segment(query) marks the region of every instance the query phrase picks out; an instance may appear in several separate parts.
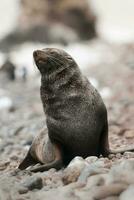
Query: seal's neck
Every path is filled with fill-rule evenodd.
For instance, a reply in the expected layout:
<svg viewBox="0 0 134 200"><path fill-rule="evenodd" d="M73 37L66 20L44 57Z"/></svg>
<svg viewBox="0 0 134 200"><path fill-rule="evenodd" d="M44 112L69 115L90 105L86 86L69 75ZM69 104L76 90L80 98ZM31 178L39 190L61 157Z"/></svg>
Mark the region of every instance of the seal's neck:
<svg viewBox="0 0 134 200"><path fill-rule="evenodd" d="M46 84L47 83L53 83L56 79L56 78L58 75L59 74L63 72L68 68L69 68L69 65L65 66L61 66L58 68L57 66L57 68L50 71L51 70L47 71L46 70L46 74L45 71L42 75L41 73L41 82Z"/></svg>
<svg viewBox="0 0 134 200"><path fill-rule="evenodd" d="M81 73L77 65L74 66L69 68L68 67L64 67L64 69L59 71L55 71L55 73L50 76L45 76L45 75L41 77L41 89L42 93L44 93L50 97L50 96L62 94L67 90L69 92L71 92L73 90L75 82L76 83L78 83L82 81L81 78Z"/></svg>

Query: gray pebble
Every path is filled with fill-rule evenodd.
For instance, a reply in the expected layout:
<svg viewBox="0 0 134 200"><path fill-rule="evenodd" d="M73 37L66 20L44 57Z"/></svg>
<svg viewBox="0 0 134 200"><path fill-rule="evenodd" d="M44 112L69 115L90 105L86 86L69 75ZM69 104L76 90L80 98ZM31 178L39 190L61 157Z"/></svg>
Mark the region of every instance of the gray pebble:
<svg viewBox="0 0 134 200"><path fill-rule="evenodd" d="M134 158L134 152L125 152L124 155L125 158Z"/></svg>
<svg viewBox="0 0 134 200"><path fill-rule="evenodd" d="M134 184L130 186L129 185L128 189L123 192L120 196L119 200L134 200Z"/></svg>
<svg viewBox="0 0 134 200"><path fill-rule="evenodd" d="M104 174L108 172L108 169L96 166L96 162L95 164L90 164L92 165L87 166L82 170L80 175L78 179L79 184L80 183L84 183L82 184L86 183L88 177L92 175L100 174L104 173Z"/></svg>
<svg viewBox="0 0 134 200"><path fill-rule="evenodd" d="M82 157L75 157L70 163L64 171L63 174L63 180L64 184L68 184L71 183L76 182L81 172L85 167L85 166L89 164L86 162L85 161Z"/></svg>
<svg viewBox="0 0 134 200"><path fill-rule="evenodd" d="M32 177L28 177L25 181L24 183L23 181L23 186L29 189L29 190L40 189L43 187L43 183L41 177L38 177L34 176Z"/></svg>
<svg viewBox="0 0 134 200"><path fill-rule="evenodd" d="M18 190L19 194L24 194L28 192L28 188L21 186Z"/></svg>
<svg viewBox="0 0 134 200"><path fill-rule="evenodd" d="M94 156L89 156L91 157L87 157L85 160L90 164L96 162L98 159L98 157Z"/></svg>
<svg viewBox="0 0 134 200"><path fill-rule="evenodd" d="M108 183L117 183L117 182L129 184L134 184L134 159L132 160L124 160L123 162L119 163L118 162L115 166L114 165L110 171L108 181Z"/></svg>

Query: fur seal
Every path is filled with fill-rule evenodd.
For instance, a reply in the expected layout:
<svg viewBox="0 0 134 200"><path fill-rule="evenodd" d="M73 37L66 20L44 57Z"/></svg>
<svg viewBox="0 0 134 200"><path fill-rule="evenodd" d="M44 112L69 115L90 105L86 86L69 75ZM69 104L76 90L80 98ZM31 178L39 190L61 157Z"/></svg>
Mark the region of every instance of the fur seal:
<svg viewBox="0 0 134 200"><path fill-rule="evenodd" d="M42 131L34 140L26 157L19 166L20 169L24 169L33 164L41 162L42 166L31 168L31 171L44 171L53 167L59 170L63 165L67 165L75 156L81 156L84 158L90 156L101 156L99 155L107 156L111 153L122 153L127 150L113 152L109 148L108 135L108 131L107 110L100 95L87 79L87 78L83 76L76 62L69 54L62 50L54 48L46 48L46 49L34 51L33 56L36 64L41 74L41 86L40 90L42 103L46 117L47 131Z"/></svg>

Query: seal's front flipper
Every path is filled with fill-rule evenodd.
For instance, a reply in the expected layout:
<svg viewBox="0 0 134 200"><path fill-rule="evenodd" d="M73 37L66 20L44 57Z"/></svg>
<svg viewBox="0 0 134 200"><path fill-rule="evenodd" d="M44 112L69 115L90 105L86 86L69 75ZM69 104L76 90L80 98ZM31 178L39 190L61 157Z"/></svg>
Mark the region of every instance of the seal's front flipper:
<svg viewBox="0 0 134 200"><path fill-rule="evenodd" d="M29 170L32 172L36 172L40 171L41 172L49 170L50 168L54 168L58 170L62 168L63 166L62 150L60 146L56 144L52 143L51 143L53 147L53 151L55 156L54 160L48 163L43 164L37 167L31 167Z"/></svg>
<svg viewBox="0 0 134 200"><path fill-rule="evenodd" d="M34 165L38 163L31 155L30 152L30 150L29 150L26 156L22 162L20 164L18 168L22 170L23 170L30 166L30 165Z"/></svg>

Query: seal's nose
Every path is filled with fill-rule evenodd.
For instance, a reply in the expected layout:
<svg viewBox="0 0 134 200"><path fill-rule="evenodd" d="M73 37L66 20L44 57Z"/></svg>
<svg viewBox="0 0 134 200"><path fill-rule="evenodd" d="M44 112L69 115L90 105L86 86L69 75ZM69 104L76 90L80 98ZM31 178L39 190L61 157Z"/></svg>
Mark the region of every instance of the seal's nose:
<svg viewBox="0 0 134 200"><path fill-rule="evenodd" d="M38 50L35 50L33 53L33 57L36 58L40 55L41 55L42 51Z"/></svg>
<svg viewBox="0 0 134 200"><path fill-rule="evenodd" d="M47 60L47 56L45 55L44 51L40 50L35 50L33 53L33 57L36 62L43 61Z"/></svg>

